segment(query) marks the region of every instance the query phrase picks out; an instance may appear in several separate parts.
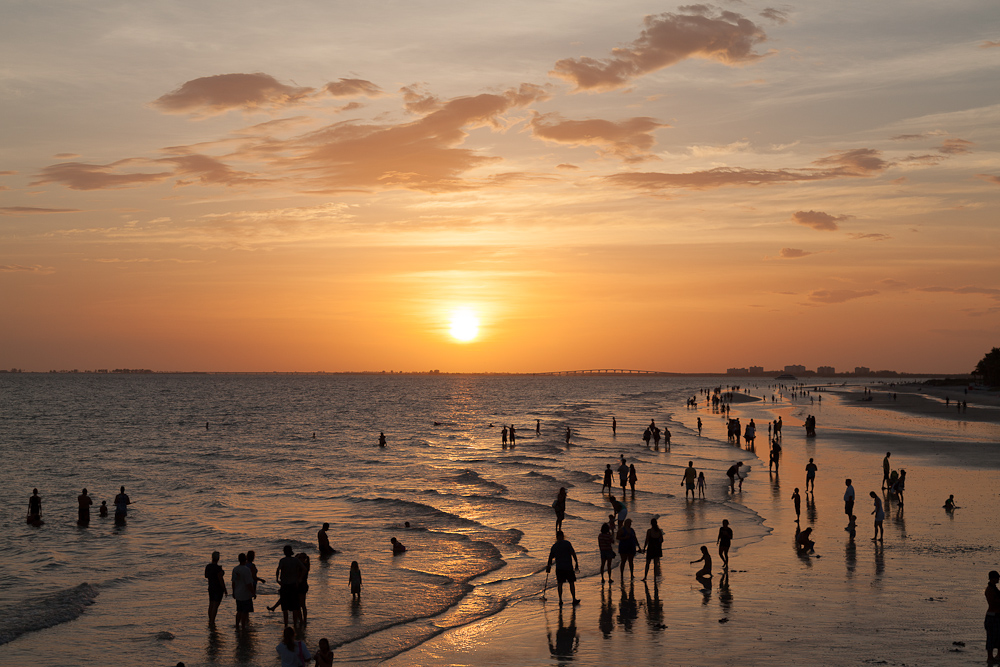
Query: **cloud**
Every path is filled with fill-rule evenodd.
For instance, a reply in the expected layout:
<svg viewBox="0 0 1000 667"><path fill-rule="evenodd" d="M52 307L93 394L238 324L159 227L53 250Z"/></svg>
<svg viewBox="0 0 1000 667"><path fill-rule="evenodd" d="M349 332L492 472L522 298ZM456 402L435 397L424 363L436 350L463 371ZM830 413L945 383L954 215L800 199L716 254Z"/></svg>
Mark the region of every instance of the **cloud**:
<svg viewBox="0 0 1000 667"><path fill-rule="evenodd" d="M924 139L935 136L940 136L948 133L941 130L935 130L924 133L896 135L890 138L890 140L897 141L912 141Z"/></svg>
<svg viewBox="0 0 1000 667"><path fill-rule="evenodd" d="M963 295L974 294L987 296L993 300L1000 301L1000 289L969 286L958 288L939 286L933 286L929 287L917 288L917 291L932 293L947 293Z"/></svg>
<svg viewBox="0 0 1000 667"><path fill-rule="evenodd" d="M652 158L649 152L655 141L652 134L654 130L669 126L648 117L637 117L617 122L599 119L587 120L566 120L556 113L543 114L535 113L529 125L534 136L548 141L572 145L592 145L602 147L602 152L616 156L627 162L636 162Z"/></svg>
<svg viewBox="0 0 1000 667"><path fill-rule="evenodd" d="M813 228L818 231L835 231L839 229L838 222L850 219L854 216L846 215L835 216L824 212L811 210L809 211L798 211L792 214L792 218L796 223Z"/></svg>
<svg viewBox="0 0 1000 667"><path fill-rule="evenodd" d="M854 240L866 240L881 241L891 239L891 236L881 233L851 233L847 236Z"/></svg>
<svg viewBox="0 0 1000 667"><path fill-rule="evenodd" d="M235 109L251 110L258 109L271 109L292 106L301 102L315 90L311 88L289 86L281 83L271 76L259 72L250 74L242 73L223 74L194 79L185 83L177 89L153 101L151 105L166 113L188 113L204 116L217 115Z"/></svg>
<svg viewBox="0 0 1000 667"><path fill-rule="evenodd" d="M787 12L773 8L768 7L761 11L759 15L778 24L785 24L789 21Z"/></svg>
<svg viewBox="0 0 1000 667"><path fill-rule="evenodd" d="M411 113L418 114L426 114L440 109L443 103L441 99L436 96L425 91L422 86L418 84L413 85L400 88L400 91L403 95L404 108Z"/></svg>
<svg viewBox="0 0 1000 667"><path fill-rule="evenodd" d="M0 176L15 175L19 173L17 171L9 170L3 170L5 171L0 171Z"/></svg>
<svg viewBox="0 0 1000 667"><path fill-rule="evenodd" d="M203 185L222 185L231 186L268 183L270 179L256 178L246 172L234 170L216 158L199 154L189 154L161 158L156 162L173 164L176 168L172 176L178 177L176 185L187 185L197 182ZM195 177L191 179L184 179L188 176Z"/></svg>
<svg viewBox="0 0 1000 667"><path fill-rule="evenodd" d="M817 253L794 248L781 248L779 255L782 259L790 259L799 258L815 254Z"/></svg>
<svg viewBox="0 0 1000 667"><path fill-rule="evenodd" d="M23 215L48 214L55 213L80 212L80 209L62 208L45 208L16 206L10 207L0 207L0 215L18 216Z"/></svg>
<svg viewBox="0 0 1000 667"><path fill-rule="evenodd" d="M580 167L576 165L566 163L561 164L556 165L556 169L571 170L580 170Z"/></svg>
<svg viewBox="0 0 1000 667"><path fill-rule="evenodd" d="M868 177L877 175L892 165L881 159L879 151L871 149L855 149L841 152L812 162L823 168L781 169L750 169L734 167L719 167L708 170L684 173L634 172L615 174L605 177L606 181L616 185L642 190L652 193L668 189L690 189L699 190L730 186L755 186L772 184L817 181L848 177Z"/></svg>
<svg viewBox="0 0 1000 667"><path fill-rule="evenodd" d="M808 298L812 301L820 303L831 304L843 303L850 300L872 296L880 293L876 290L867 290L861 291L846 289L840 289L838 290L815 290L809 293Z"/></svg>
<svg viewBox="0 0 1000 667"><path fill-rule="evenodd" d="M895 289L902 289L907 287L907 283L893 279L884 279L878 282L888 288Z"/></svg>
<svg viewBox="0 0 1000 667"><path fill-rule="evenodd" d="M29 266L21 265L0 265L0 273L27 273L50 274L55 270L51 267L44 267L40 265L33 265Z"/></svg>
<svg viewBox="0 0 1000 667"><path fill-rule="evenodd" d="M58 159L72 159L82 157L78 154L74 153L58 153L53 156L53 158Z"/></svg>
<svg viewBox="0 0 1000 667"><path fill-rule="evenodd" d="M981 179L985 181L996 185L1000 185L1000 175L982 174L977 174L976 177Z"/></svg>
<svg viewBox="0 0 1000 667"><path fill-rule="evenodd" d="M116 168L137 161L132 159L127 159L104 165L73 162L51 165L42 169L37 178L31 185L42 185L52 183L58 183L75 190L92 190L120 188L163 181L171 176L173 172L139 173L118 173Z"/></svg>
<svg viewBox="0 0 1000 667"><path fill-rule="evenodd" d="M991 41L987 40L980 44L980 48L995 48L1000 47L1000 41Z"/></svg>
<svg viewBox="0 0 1000 667"><path fill-rule="evenodd" d="M748 19L737 13L724 11L715 16L710 15L711 9L705 5L695 5L682 8L687 14L666 13L644 17L644 28L637 39L627 46L613 49L610 58L598 59L587 57L562 59L557 62L550 74L574 84L577 91L607 91L623 87L636 78L675 64L687 58L699 57L730 65L753 62L765 56L753 52L754 46L768 40L764 31Z"/></svg>
<svg viewBox="0 0 1000 667"><path fill-rule="evenodd" d="M951 155L972 153L971 148L975 143L957 138L944 140L942 146L938 149L940 153Z"/></svg>
<svg viewBox="0 0 1000 667"><path fill-rule="evenodd" d="M337 98L346 97L356 97L360 96L369 97L378 97L384 94L380 87L368 81L362 79L348 78L341 78L337 81L328 83L324 86L324 90L332 96Z"/></svg>

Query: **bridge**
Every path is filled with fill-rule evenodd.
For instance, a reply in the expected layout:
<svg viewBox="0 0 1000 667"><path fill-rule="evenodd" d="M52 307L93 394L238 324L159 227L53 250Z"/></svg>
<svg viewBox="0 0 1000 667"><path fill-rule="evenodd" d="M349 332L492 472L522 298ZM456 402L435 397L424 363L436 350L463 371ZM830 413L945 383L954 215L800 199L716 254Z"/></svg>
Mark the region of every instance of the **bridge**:
<svg viewBox="0 0 1000 667"><path fill-rule="evenodd" d="M547 372L533 373L533 375L548 376L592 375L677 375L673 373L662 371L647 370L625 369L585 369L581 370L555 371Z"/></svg>

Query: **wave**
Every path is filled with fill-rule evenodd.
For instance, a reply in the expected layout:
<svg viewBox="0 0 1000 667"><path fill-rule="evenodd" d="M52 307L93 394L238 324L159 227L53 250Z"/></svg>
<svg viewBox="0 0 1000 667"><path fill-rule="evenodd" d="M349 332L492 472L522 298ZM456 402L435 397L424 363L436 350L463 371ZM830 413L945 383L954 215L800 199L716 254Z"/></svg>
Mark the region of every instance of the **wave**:
<svg viewBox="0 0 1000 667"><path fill-rule="evenodd" d="M470 469L465 469L460 473L449 478L444 479L459 484L473 485L480 486L495 490L499 493L505 493L509 490L506 486L500 483L482 478L478 473Z"/></svg>
<svg viewBox="0 0 1000 667"><path fill-rule="evenodd" d="M40 630L73 620L82 615L86 607L94 603L99 593L96 587L85 582L75 587L50 594L29 598L6 607L0 610L0 645L8 643L27 633Z"/></svg>

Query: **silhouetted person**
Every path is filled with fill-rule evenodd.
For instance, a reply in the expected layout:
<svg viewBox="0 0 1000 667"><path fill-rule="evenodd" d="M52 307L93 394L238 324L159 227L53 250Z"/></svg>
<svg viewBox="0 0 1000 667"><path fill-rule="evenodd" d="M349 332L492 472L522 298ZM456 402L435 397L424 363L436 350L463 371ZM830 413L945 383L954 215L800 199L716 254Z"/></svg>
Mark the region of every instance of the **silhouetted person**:
<svg viewBox="0 0 1000 667"><path fill-rule="evenodd" d="M631 578L634 578L634 557L639 546L635 530L631 528L632 520L627 518L619 527L617 535L617 539L619 546L619 555L621 559L620 568L620 574L622 579L624 579L624 570L627 563L629 567Z"/></svg>
<svg viewBox="0 0 1000 667"><path fill-rule="evenodd" d="M889 459L891 455L891 452L887 452L883 460L883 473L882 488L884 489L888 487L891 469Z"/></svg>
<svg viewBox="0 0 1000 667"><path fill-rule="evenodd" d="M697 473L693 465L693 461L689 461L688 465L683 474L681 485L685 487L685 497L686 499L689 492L693 500L695 496L695 489L697 477Z"/></svg>
<svg viewBox="0 0 1000 667"><path fill-rule="evenodd" d="M954 494L951 494L942 507L947 511L951 511L957 508L954 499Z"/></svg>
<svg viewBox="0 0 1000 667"><path fill-rule="evenodd" d="M293 623L298 624L301 620L301 606L299 591L299 584L303 574L303 564L293 555L294 551L291 545L286 545L283 549L284 557L280 559L276 569L275 578L279 586L279 599L277 603L268 609L273 610L280 604L283 612L283 622L287 627L289 611L292 613Z"/></svg>
<svg viewBox="0 0 1000 667"><path fill-rule="evenodd" d="M805 492L809 494L811 484L812 490L814 491L816 473L818 468L814 462L813 458L810 458L808 463L805 468L806 472L806 477Z"/></svg>
<svg viewBox="0 0 1000 667"><path fill-rule="evenodd" d="M508 429L506 425L504 425L501 431L502 445L506 447L508 440Z"/></svg>
<svg viewBox="0 0 1000 667"><path fill-rule="evenodd" d="M620 502L613 496L609 496L609 501L611 504L617 520L620 525L626 519L628 511L626 506L621 502Z"/></svg>
<svg viewBox="0 0 1000 667"><path fill-rule="evenodd" d="M82 526L87 526L90 522L90 508L93 504L93 499L88 494L88 490L84 487L81 494L78 497L78 524Z"/></svg>
<svg viewBox="0 0 1000 667"><path fill-rule="evenodd" d="M697 487L698 493L700 497L704 497L706 489L706 482L703 470L702 472L699 472L697 482Z"/></svg>
<svg viewBox="0 0 1000 667"><path fill-rule="evenodd" d="M810 539L813 528L809 527L797 534L796 541L797 548L800 553L811 553L814 549L814 541Z"/></svg>
<svg viewBox="0 0 1000 667"><path fill-rule="evenodd" d="M209 598L208 615L209 623L214 625L218 610L223 599L228 593L225 582L223 569L219 564L220 554L218 551L214 551L211 556L211 562L205 566L204 576L208 582L208 592Z"/></svg>
<svg viewBox="0 0 1000 667"><path fill-rule="evenodd" d="M551 546L546 568L547 573L551 572L553 561L556 566L556 576L558 587L559 604L563 605L563 584L568 582L574 605L580 603L575 594L575 570L579 570L577 555L571 543L565 539L562 531L556 531L556 542Z"/></svg>
<svg viewBox="0 0 1000 667"><path fill-rule="evenodd" d="M647 532L643 547L646 555L645 571L642 580L645 581L648 575L651 562L654 566L654 580L659 567L659 563L662 553L663 531L658 527L657 520L654 518L649 521L651 525Z"/></svg>
<svg viewBox="0 0 1000 667"><path fill-rule="evenodd" d="M540 435L540 419L536 419L536 436Z"/></svg>
<svg viewBox="0 0 1000 667"><path fill-rule="evenodd" d="M997 585L1000 580L1000 573L994 570L988 573L988 584L985 590L985 594L988 604L984 625L986 632L986 649L989 664L996 664L1000 655L1000 592Z"/></svg>
<svg viewBox="0 0 1000 667"><path fill-rule="evenodd" d="M885 517L882 500L874 491L870 491L870 496L873 500L874 508L871 514L874 515L874 536L871 540L881 540L884 536L883 522Z"/></svg>
<svg viewBox="0 0 1000 667"><path fill-rule="evenodd" d="M34 525L41 525L41 500L37 488L34 488L31 496L29 496L29 503L27 517L27 523Z"/></svg>
<svg viewBox="0 0 1000 667"><path fill-rule="evenodd" d="M132 504L129 497L125 492L125 487L121 485L119 494L117 494L114 500L115 510L115 520L116 524L125 524L128 510L128 505Z"/></svg>
<svg viewBox="0 0 1000 667"><path fill-rule="evenodd" d="M612 427L613 435L616 435L617 427L617 423L615 418L613 416L612 423Z"/></svg>
<svg viewBox="0 0 1000 667"><path fill-rule="evenodd" d="M702 421L700 417L698 417L697 420L697 427L699 435L701 435L702 428L703 426Z"/></svg>
<svg viewBox="0 0 1000 667"><path fill-rule="evenodd" d="M406 547L394 537L390 539L392 546L392 551L393 555L398 555L406 552Z"/></svg>
<svg viewBox="0 0 1000 667"><path fill-rule="evenodd" d="M855 502L855 491L851 479L846 479L845 484L846 488L844 496L845 510L845 514L849 517L852 515Z"/></svg>
<svg viewBox="0 0 1000 667"><path fill-rule="evenodd" d="M718 547L718 552L722 561L723 568L728 570L729 560L729 551L733 537L733 530L729 527L729 523L728 519L724 519L718 533L717 541Z"/></svg>
<svg viewBox="0 0 1000 667"><path fill-rule="evenodd" d="M568 426L566 429L565 436L565 440L566 444L570 444L571 436L571 430Z"/></svg>
<svg viewBox="0 0 1000 667"><path fill-rule="evenodd" d="M254 561L255 559L255 551L250 549L247 553L247 567L251 572L253 579L253 597L256 598L257 594L257 583L266 583L265 579L259 578L258 569Z"/></svg>
<svg viewBox="0 0 1000 667"><path fill-rule="evenodd" d="M729 468L726 473L729 478L730 482L730 488L732 492L735 492L735 483L736 479L739 474L739 468L743 465L742 461L736 463Z"/></svg>
<svg viewBox="0 0 1000 667"><path fill-rule="evenodd" d="M630 487L631 492L634 497L635 491L635 485L637 481L637 476L634 464L630 464L629 467L628 480Z"/></svg>
<svg viewBox="0 0 1000 667"><path fill-rule="evenodd" d="M236 628L249 628L249 614L254 611L253 604L255 585L253 573L246 564L246 554L241 553L237 556L239 564L233 568L231 575L232 596L236 604Z"/></svg>
<svg viewBox="0 0 1000 667"><path fill-rule="evenodd" d="M574 654L578 649L580 641L576 627L575 614L575 607L571 612L570 622L568 626L564 624L562 610L560 609L558 621L559 626L556 632L554 642L551 633L547 632L547 639L550 651L553 657L571 660Z"/></svg>
<svg viewBox="0 0 1000 667"><path fill-rule="evenodd" d="M703 562L703 567L694 575L698 579L706 579L712 577L712 560L708 549L705 545L700 547L702 555L700 559L689 562L692 564Z"/></svg>
<svg viewBox="0 0 1000 667"><path fill-rule="evenodd" d="M605 566L607 569L609 582L614 581L611 577L612 571L612 564L615 557L614 548L614 537L608 524L602 524L600 532L598 536L598 543L601 561L600 566L600 572L603 583L604 579L604 574Z"/></svg>
<svg viewBox="0 0 1000 667"><path fill-rule="evenodd" d="M516 444L516 427L512 424L509 428L510 447L514 447Z"/></svg>
<svg viewBox="0 0 1000 667"><path fill-rule="evenodd" d="M99 517L107 517L109 512L107 505L107 501L102 501L99 510Z"/></svg>
<svg viewBox="0 0 1000 667"><path fill-rule="evenodd" d="M629 470L629 469L624 457L622 457L621 462L618 468L619 481L622 489L622 496L624 500L627 483Z"/></svg>
<svg viewBox="0 0 1000 667"><path fill-rule="evenodd" d="M331 547L327 533L329 527L329 523L323 523L322 527L317 535L318 541L318 547L321 557L326 557L335 554L336 550Z"/></svg>
<svg viewBox="0 0 1000 667"><path fill-rule="evenodd" d="M380 432L380 434L378 440L378 445L381 447L385 447L387 443L386 438L384 434L384 432Z"/></svg>
<svg viewBox="0 0 1000 667"><path fill-rule="evenodd" d="M349 579L349 583L353 600L360 600L362 585L362 578L360 569L357 561L352 561L350 568Z"/></svg>
<svg viewBox="0 0 1000 667"><path fill-rule="evenodd" d="M552 502L552 507L555 513L556 519L555 528L557 532L561 530L563 521L565 517L567 493L566 487L561 487L558 492L556 499Z"/></svg>
<svg viewBox="0 0 1000 667"><path fill-rule="evenodd" d="M796 522L800 521L801 507L801 498L798 487L796 487L791 497L793 501L796 517Z"/></svg>
<svg viewBox="0 0 1000 667"><path fill-rule="evenodd" d="M303 551L295 555L295 556L302 566L300 579L298 585L298 590L301 615L303 623L307 622L307 595L309 590L308 577L311 567L310 559Z"/></svg>
<svg viewBox="0 0 1000 667"><path fill-rule="evenodd" d="M319 639L317 653L313 656L315 660L315 667L332 667L333 663L334 654L330 646L329 641L326 637Z"/></svg>
<svg viewBox="0 0 1000 667"><path fill-rule="evenodd" d="M312 656L304 642L296 640L295 628L285 625L281 642L277 645L276 649L280 659L281 667L302 667L308 664L312 660Z"/></svg>
<svg viewBox="0 0 1000 667"><path fill-rule="evenodd" d="M602 492L603 494L605 487L609 493L613 490L613 471L610 464L607 464L604 473L604 478L602 488Z"/></svg>

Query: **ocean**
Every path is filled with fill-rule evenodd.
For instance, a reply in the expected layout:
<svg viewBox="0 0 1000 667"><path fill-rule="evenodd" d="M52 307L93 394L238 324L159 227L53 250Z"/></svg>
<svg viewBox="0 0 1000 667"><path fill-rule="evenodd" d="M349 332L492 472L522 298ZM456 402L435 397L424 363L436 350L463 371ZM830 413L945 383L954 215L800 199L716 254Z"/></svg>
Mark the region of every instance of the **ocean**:
<svg viewBox="0 0 1000 667"><path fill-rule="evenodd" d="M623 376L579 377L479 375L172 375L4 374L0 376L0 433L3 548L0 552L0 665L275 665L283 615L264 609L277 600L273 574L284 544L311 555L309 618L303 638L311 647L326 636L344 664L374 664L400 655L451 629L466 626L540 594L554 523L552 503L560 486L569 489L565 531L580 553L582 576L597 574L596 532L612 509L601 491L602 470L623 455L638 469L637 491L625 499L641 540L650 517L657 516L666 535L665 556L712 543L721 519L729 519L738 537L734 551L763 540L771 531L762 506L730 500L720 479L738 455L758 471L762 462L726 442L723 417L708 410L701 390L725 384L726 378ZM228 580L238 553L254 550L262 578L249 633L239 636L232 628L234 606L230 597L223 602L215 629L208 627L205 565L217 549ZM996 424L946 425L901 417L897 423L861 418L839 425L846 432L939 438L957 446L999 441ZM836 396L818 392L780 400L789 432L807 412L835 420ZM689 459L713 481L711 491L695 512L682 510L685 494L677 482ZM112 500L123 484L132 501L126 527L97 516L97 504ZM672 432L672 448L646 449L640 435L651 419ZM95 501L90 527L77 527L77 496L85 486ZM43 527L26 525L27 498L36 486L41 494ZM353 604L348 585L349 565L357 560L364 580L362 600ZM759 442L766 443L766 403L737 403L733 411L757 409ZM315 535L324 521L337 554L320 560ZM517 425L517 446L501 446L503 424ZM406 554L392 556L391 536L406 544ZM747 386L750 394L771 396L776 390ZM699 409L686 407L688 397L699 397ZM695 423L700 416L706 427L700 436ZM384 431L387 447L376 444Z"/></svg>

